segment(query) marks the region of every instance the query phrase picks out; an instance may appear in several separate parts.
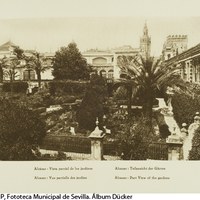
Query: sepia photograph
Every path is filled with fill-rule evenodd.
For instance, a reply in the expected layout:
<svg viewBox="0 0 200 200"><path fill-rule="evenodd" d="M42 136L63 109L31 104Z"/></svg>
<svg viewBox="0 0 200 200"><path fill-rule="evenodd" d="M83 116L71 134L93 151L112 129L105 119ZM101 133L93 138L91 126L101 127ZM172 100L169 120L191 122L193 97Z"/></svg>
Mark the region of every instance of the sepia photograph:
<svg viewBox="0 0 200 200"><path fill-rule="evenodd" d="M199 193L200 142L200 27L199 0L59 0L0 0L1 11L0 16L0 193L32 193L48 197L57 195L65 198L88 199L85 193L90 193L91 199L98 199L103 198L100 193L109 194L115 199L119 199L134 193ZM6 199L0 194L0 199Z"/></svg>
<svg viewBox="0 0 200 200"><path fill-rule="evenodd" d="M171 16L140 16L101 16L89 17L91 16L43 17L10 17L0 18L0 105L0 161L84 161L93 160L97 161L150 160L172 160L181 161L200 160L200 28L200 16L187 16L181 17Z"/></svg>

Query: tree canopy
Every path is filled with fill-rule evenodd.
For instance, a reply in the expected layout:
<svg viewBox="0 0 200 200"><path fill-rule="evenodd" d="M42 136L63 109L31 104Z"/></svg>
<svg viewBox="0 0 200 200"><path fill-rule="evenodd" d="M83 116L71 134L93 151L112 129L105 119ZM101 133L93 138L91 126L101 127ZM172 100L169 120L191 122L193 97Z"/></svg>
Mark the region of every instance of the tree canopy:
<svg viewBox="0 0 200 200"><path fill-rule="evenodd" d="M78 48L77 47L76 43L72 42L66 47L61 47L59 51L56 52L54 61L53 66L53 71L52 73L56 80L64 80L69 79L74 80L85 79L89 79L90 69L90 68L86 61L83 57Z"/></svg>
<svg viewBox="0 0 200 200"><path fill-rule="evenodd" d="M94 73L91 77L90 83L87 89L86 93L80 106L77 112L77 119L80 128L88 130L94 130L95 126L96 119L98 116L99 124L100 128L102 128L102 122L104 113L104 109L103 104L107 95L107 86L105 81L104 78Z"/></svg>
<svg viewBox="0 0 200 200"><path fill-rule="evenodd" d="M144 59L140 56L130 57L122 56L118 60L118 64L124 77L119 80L120 82L125 84L132 85L132 96L136 96L139 92L142 98L143 113L151 122L152 118L152 111L153 103L155 99L158 90L166 90L167 86L176 86L174 85L181 87L185 85L179 74L179 69L162 64L159 59L156 60L153 58Z"/></svg>
<svg viewBox="0 0 200 200"><path fill-rule="evenodd" d="M26 62L26 66L27 70L34 70L37 75L38 86L40 87L41 85L41 73L50 68L50 64L49 66L46 62L46 59L42 54L38 52L35 52L31 54L33 55L28 57L26 56L25 58Z"/></svg>

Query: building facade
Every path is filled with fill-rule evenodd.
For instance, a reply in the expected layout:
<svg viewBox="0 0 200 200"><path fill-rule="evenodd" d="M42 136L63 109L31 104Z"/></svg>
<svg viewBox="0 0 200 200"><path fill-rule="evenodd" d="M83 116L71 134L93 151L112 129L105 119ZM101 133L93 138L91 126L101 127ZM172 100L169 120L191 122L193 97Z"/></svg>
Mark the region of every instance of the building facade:
<svg viewBox="0 0 200 200"><path fill-rule="evenodd" d="M173 67L180 67L180 74L183 79L187 82L195 83L200 84L200 44L197 45L177 55L172 58L165 61L165 65L166 64Z"/></svg>
<svg viewBox="0 0 200 200"><path fill-rule="evenodd" d="M114 57L112 52L108 50L107 51L103 50L93 49L91 49L82 53L83 57L87 60L87 63L91 65L93 70L94 72L95 70L98 74L102 74L102 76L108 79L113 79L114 75L113 76L114 70L113 65Z"/></svg>
<svg viewBox="0 0 200 200"><path fill-rule="evenodd" d="M121 74L119 65L118 64L118 58L121 56L133 56L140 55L144 58L146 59L146 58L150 57L151 49L151 39L149 35L148 34L148 28L146 22L143 29L143 34L141 38L140 39L140 47L138 48L133 48L133 47L129 45L125 45L120 47L109 50L103 50L93 49L86 51L82 53L84 58L86 59L89 64L93 66L93 69L100 73L105 77L109 79L113 78L116 79L120 78L120 74Z"/></svg>
<svg viewBox="0 0 200 200"><path fill-rule="evenodd" d="M121 56L133 56L140 55L147 59L150 55L151 49L151 39L148 33L148 28L146 22L143 29L143 34L140 40L140 48L134 48L130 45L126 45L116 48L108 50L104 50L92 49L82 52L83 57L87 60L87 63L91 65L94 71L96 71L103 76L109 80L120 78L120 68L118 64L118 58ZM21 60L21 63L17 66L15 70L16 72L16 76L15 80L35 81L37 78L35 71L27 68L25 60ZM41 73L41 80L53 80L52 71L52 61L56 53L42 53L41 56L45 58L45 63L43 64L50 68ZM0 46L0 59L6 58L10 58L14 57L14 49L18 46L9 41L4 44ZM27 57L32 56L35 51L33 50L25 50L24 53ZM5 76L3 80L9 80L9 77Z"/></svg>
<svg viewBox="0 0 200 200"><path fill-rule="evenodd" d="M166 40L163 46L162 54L162 58L164 61L169 59L182 53L187 50L188 39L187 35L169 35Z"/></svg>
<svg viewBox="0 0 200 200"><path fill-rule="evenodd" d="M9 74L8 76L6 72L9 70L9 58L11 61L14 57L15 59L14 49L19 46L10 41L9 41L0 46L0 60L2 60L5 58L8 60L7 65L8 65L7 68L4 68L4 77L3 75L4 80L10 80ZM16 66L15 71L15 80L36 81L37 77L35 71L27 68L25 60L20 60L20 63ZM41 57L45 58L44 65L45 66L49 66L49 69L41 73L41 79L44 80L51 80L53 79L52 72L52 67L51 69L52 64L52 60L54 56L54 53L43 53L42 52ZM33 56L33 53L37 52L33 50L25 50L24 53L25 56L29 57Z"/></svg>

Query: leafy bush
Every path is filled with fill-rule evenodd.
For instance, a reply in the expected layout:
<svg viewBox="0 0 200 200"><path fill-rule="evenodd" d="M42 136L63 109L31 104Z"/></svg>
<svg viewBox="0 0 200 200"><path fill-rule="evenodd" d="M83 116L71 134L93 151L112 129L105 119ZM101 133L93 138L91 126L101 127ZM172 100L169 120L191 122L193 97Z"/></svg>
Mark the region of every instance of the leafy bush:
<svg viewBox="0 0 200 200"><path fill-rule="evenodd" d="M113 97L114 97L115 100L127 100L128 99L127 95L128 95L127 89L125 87L121 86L122 87L118 87L114 93Z"/></svg>
<svg viewBox="0 0 200 200"><path fill-rule="evenodd" d="M78 95L83 96L87 88L88 84L88 82L86 81L73 81L67 80L69 81L55 81L49 82L49 86L50 94L52 95L59 94Z"/></svg>
<svg viewBox="0 0 200 200"><path fill-rule="evenodd" d="M192 142L192 148L190 152L189 153L189 160L200 160L200 126L195 132Z"/></svg>
<svg viewBox="0 0 200 200"><path fill-rule="evenodd" d="M26 93L28 87L28 83L26 82L18 81L16 82L12 82L14 83L7 82L3 83L3 87L2 88L3 92L11 92L11 88L13 85L13 92L20 93Z"/></svg>
<svg viewBox="0 0 200 200"><path fill-rule="evenodd" d="M178 93L180 94L175 94L173 97L172 102L174 117L177 122L180 128L181 126L181 124L184 123L190 124L194 121L193 120L195 113L200 111L200 98L195 96L193 97L187 94L183 93Z"/></svg>
<svg viewBox="0 0 200 200"><path fill-rule="evenodd" d="M53 102L55 102L53 103L57 105L58 104L70 103L74 103L76 99L76 97L71 95L61 95L63 96L58 96L54 97Z"/></svg>
<svg viewBox="0 0 200 200"><path fill-rule="evenodd" d="M40 118L37 114L29 110L25 107L12 101L3 99L4 100L0 100L0 122L1 120L0 127L0 160L30 160L37 159L34 154L32 150L34 150L42 141L46 133L45 124Z"/></svg>
<svg viewBox="0 0 200 200"><path fill-rule="evenodd" d="M121 152L122 158L122 159L127 160L146 160L148 157L148 152L149 144L153 141L158 139L150 127L147 120L144 118L140 118L136 120L134 124L130 123L131 124L125 124L124 127L123 131L118 136L119 143L119 147L118 151Z"/></svg>

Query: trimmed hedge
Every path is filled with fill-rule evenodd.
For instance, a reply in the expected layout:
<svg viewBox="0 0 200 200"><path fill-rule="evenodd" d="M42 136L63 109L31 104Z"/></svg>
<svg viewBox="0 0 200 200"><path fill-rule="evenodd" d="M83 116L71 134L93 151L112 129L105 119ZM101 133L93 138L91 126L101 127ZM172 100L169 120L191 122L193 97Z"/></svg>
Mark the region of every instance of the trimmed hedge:
<svg viewBox="0 0 200 200"><path fill-rule="evenodd" d="M7 82L3 83L3 87L2 88L3 92L11 92L11 84L13 84L13 92L20 93L26 93L28 87L28 83L26 82L18 81L16 82L12 82L14 83Z"/></svg>
<svg viewBox="0 0 200 200"><path fill-rule="evenodd" d="M61 94L78 95L84 95L89 83L88 81L73 81L69 80L67 81L53 81L48 83L49 85L50 94L53 95L57 94Z"/></svg>

